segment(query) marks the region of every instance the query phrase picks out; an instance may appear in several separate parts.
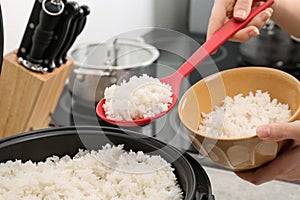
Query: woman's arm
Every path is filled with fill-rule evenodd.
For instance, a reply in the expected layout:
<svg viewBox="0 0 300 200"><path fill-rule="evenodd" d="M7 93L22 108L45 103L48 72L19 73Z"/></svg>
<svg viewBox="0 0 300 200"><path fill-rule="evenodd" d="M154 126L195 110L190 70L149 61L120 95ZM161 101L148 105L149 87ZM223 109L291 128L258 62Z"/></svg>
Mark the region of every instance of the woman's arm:
<svg viewBox="0 0 300 200"><path fill-rule="evenodd" d="M272 7L274 11L272 17L271 17L274 22L284 30L290 34L298 38L300 38L300 0L276 0L273 6Z"/></svg>

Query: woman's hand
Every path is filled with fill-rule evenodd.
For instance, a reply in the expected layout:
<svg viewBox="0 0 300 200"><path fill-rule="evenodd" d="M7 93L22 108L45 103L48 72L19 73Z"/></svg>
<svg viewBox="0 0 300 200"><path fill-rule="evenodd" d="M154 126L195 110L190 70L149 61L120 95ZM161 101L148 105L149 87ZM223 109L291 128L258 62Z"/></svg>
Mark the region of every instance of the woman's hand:
<svg viewBox="0 0 300 200"><path fill-rule="evenodd" d="M207 40L221 27L230 19L233 17L237 20L245 20L248 16L250 12L253 0L215 0L214 5L212 9L211 16L209 22L207 36ZM267 8L267 9L258 14L247 26L236 33L230 40L238 42L243 42L247 41L253 37L259 35L259 30L267 23L271 16L273 12L273 8Z"/></svg>
<svg viewBox="0 0 300 200"><path fill-rule="evenodd" d="M253 171L241 172L235 172L239 177L252 183L258 185L275 179L279 179L291 181L300 180L300 121L297 121L289 123L274 124L266 125L262 126L257 129L257 134L262 140L269 141L278 141L288 139L292 139L292 145L288 148L283 151L272 161L266 165L257 169Z"/></svg>

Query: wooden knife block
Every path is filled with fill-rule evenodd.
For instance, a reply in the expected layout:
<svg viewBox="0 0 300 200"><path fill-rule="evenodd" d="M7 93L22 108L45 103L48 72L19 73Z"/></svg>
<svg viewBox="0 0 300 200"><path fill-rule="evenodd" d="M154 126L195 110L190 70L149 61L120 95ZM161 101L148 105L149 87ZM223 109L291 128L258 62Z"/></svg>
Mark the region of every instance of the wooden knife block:
<svg viewBox="0 0 300 200"><path fill-rule="evenodd" d="M72 60L67 60L69 61L53 71L53 72L44 74L31 71L18 63L18 58L15 51L4 56L2 70L0 78L0 138L3 138L12 135L32 130L40 129L48 127L51 120L50 115L54 112L73 64Z"/></svg>

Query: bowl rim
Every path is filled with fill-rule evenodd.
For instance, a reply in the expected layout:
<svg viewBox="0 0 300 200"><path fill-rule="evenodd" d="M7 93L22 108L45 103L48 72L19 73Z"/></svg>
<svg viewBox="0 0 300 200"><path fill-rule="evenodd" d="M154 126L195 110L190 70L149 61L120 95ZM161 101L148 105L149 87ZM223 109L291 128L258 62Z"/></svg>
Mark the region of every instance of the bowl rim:
<svg viewBox="0 0 300 200"><path fill-rule="evenodd" d="M270 67L258 66L242 66L240 67L232 68L217 72L203 78L190 87L183 95L179 102L178 107L178 115L182 124L183 124L185 128L186 128L195 135L198 135L204 138L212 140L229 141L231 142L234 141L248 140L258 138L257 134L255 132L255 134L243 137L234 137L230 138L224 137L215 137L206 135L196 130L196 131L189 126L184 123L182 119L182 115L180 113L180 109L182 104L182 100L186 93L192 90L193 87L201 82L205 82L206 80L219 73L220 75L224 74L229 73L232 71L248 70L252 71L255 70L268 71L273 73L278 73L296 83L300 92L300 81L296 78L290 74L281 70L274 68ZM285 123L295 121L300 112L300 104L299 104L297 109Z"/></svg>

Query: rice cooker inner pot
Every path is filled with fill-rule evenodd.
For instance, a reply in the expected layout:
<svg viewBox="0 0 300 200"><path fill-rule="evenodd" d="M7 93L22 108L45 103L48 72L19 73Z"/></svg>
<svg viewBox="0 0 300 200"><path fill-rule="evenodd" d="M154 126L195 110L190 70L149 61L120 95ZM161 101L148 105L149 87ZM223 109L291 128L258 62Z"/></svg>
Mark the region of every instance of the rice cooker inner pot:
<svg viewBox="0 0 300 200"><path fill-rule="evenodd" d="M70 74L69 79L68 87L73 96L77 100L82 100L84 105L87 102L97 102L103 98L105 88L113 84L119 84L124 80L128 81L129 78L135 75L147 74L151 76L155 77L156 73L156 68L154 64L159 57L159 53L158 49L144 42L143 38L117 38L113 40L103 43L84 44L79 46L72 51L69 56L73 59L74 63L73 68Z"/></svg>
<svg viewBox="0 0 300 200"><path fill-rule="evenodd" d="M178 150L177 149L154 138L148 137L141 137L138 133L131 131L125 131L116 128L104 127L83 126L81 127L72 127L52 128L35 131L17 135L0 140L0 162L5 162L9 160L14 160L18 159L24 162L30 160L34 162L43 161L48 157L55 155L61 157L66 155L73 156L77 153L79 149L83 149L96 150L108 143L113 145L124 144L124 150L141 151L150 154L159 155L172 165L175 170L174 172L180 185L184 192L185 200L213 200L215 196L213 196L209 179L201 165L189 155Z"/></svg>

